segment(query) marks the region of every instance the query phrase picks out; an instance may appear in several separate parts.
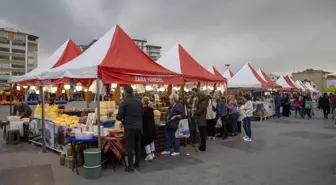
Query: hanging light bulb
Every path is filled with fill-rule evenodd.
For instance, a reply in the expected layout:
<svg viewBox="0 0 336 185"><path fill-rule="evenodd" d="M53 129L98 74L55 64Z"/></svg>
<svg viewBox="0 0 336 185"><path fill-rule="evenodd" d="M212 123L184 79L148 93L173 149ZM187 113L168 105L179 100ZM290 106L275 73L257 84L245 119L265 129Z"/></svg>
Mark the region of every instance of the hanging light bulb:
<svg viewBox="0 0 336 185"><path fill-rule="evenodd" d="M116 88L117 86L117 84L112 83L111 86L112 88Z"/></svg>
<svg viewBox="0 0 336 185"><path fill-rule="evenodd" d="M84 92L87 92L87 89L85 87Z"/></svg>
<svg viewBox="0 0 336 185"><path fill-rule="evenodd" d="M52 87L51 90L53 93L57 91L57 87Z"/></svg>
<svg viewBox="0 0 336 185"><path fill-rule="evenodd" d="M22 87L26 89L28 87L29 86L24 86Z"/></svg>
<svg viewBox="0 0 336 185"><path fill-rule="evenodd" d="M203 90L205 91L206 90L206 86L203 86L202 89Z"/></svg>
<svg viewBox="0 0 336 185"><path fill-rule="evenodd" d="M124 90L122 88L121 93L124 93Z"/></svg>
<svg viewBox="0 0 336 185"><path fill-rule="evenodd" d="M64 87L65 90L69 90L71 86L69 85L71 84L65 84Z"/></svg>
<svg viewBox="0 0 336 185"><path fill-rule="evenodd" d="M181 88L179 87L174 87L174 90L177 91Z"/></svg>
<svg viewBox="0 0 336 185"><path fill-rule="evenodd" d="M184 90L185 92L189 92L189 89L188 88L184 88Z"/></svg>
<svg viewBox="0 0 336 185"><path fill-rule="evenodd" d="M76 90L78 91L82 91L83 88L80 82L76 85Z"/></svg>
<svg viewBox="0 0 336 185"><path fill-rule="evenodd" d="M47 87L43 87L43 91L46 91L47 89Z"/></svg>
<svg viewBox="0 0 336 185"><path fill-rule="evenodd" d="M35 91L36 94L40 94L40 91L38 90Z"/></svg>
<svg viewBox="0 0 336 185"><path fill-rule="evenodd" d="M75 88L73 91L74 93L77 92Z"/></svg>
<svg viewBox="0 0 336 185"><path fill-rule="evenodd" d="M37 88L35 86L31 86L30 88L31 90L35 90Z"/></svg>
<svg viewBox="0 0 336 185"><path fill-rule="evenodd" d="M136 89L136 85L131 85L132 89L135 90Z"/></svg>
<svg viewBox="0 0 336 185"><path fill-rule="evenodd" d="M163 88L162 86L159 90L162 92L166 91L165 90L164 86Z"/></svg>
<svg viewBox="0 0 336 185"><path fill-rule="evenodd" d="M146 92L147 91L151 91L152 89L152 87L148 85L146 86L145 87Z"/></svg>
<svg viewBox="0 0 336 185"><path fill-rule="evenodd" d="M62 90L62 93L65 93L65 90Z"/></svg>
<svg viewBox="0 0 336 185"><path fill-rule="evenodd" d="M221 87L217 87L217 91L221 91Z"/></svg>
<svg viewBox="0 0 336 185"><path fill-rule="evenodd" d="M18 86L16 88L19 92L21 88L22 87Z"/></svg>

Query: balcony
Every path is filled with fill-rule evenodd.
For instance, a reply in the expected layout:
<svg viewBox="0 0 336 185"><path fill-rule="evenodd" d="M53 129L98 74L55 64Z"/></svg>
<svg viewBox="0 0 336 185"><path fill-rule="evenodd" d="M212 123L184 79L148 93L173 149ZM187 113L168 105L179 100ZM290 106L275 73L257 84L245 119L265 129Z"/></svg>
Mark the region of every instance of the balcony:
<svg viewBox="0 0 336 185"><path fill-rule="evenodd" d="M25 46L13 45L12 44L12 49L22 50L26 50Z"/></svg>
<svg viewBox="0 0 336 185"><path fill-rule="evenodd" d="M9 44L0 43L0 47L5 48L9 48Z"/></svg>

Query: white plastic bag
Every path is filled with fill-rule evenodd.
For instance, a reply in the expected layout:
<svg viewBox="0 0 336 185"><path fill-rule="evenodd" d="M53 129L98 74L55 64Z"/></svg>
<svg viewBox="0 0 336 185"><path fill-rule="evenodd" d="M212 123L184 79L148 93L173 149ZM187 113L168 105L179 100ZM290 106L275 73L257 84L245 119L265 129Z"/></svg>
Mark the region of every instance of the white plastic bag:
<svg viewBox="0 0 336 185"><path fill-rule="evenodd" d="M179 122L178 128L177 129L175 133L175 137L178 138L189 138L190 136L190 131L189 126L188 119L181 119Z"/></svg>
<svg viewBox="0 0 336 185"><path fill-rule="evenodd" d="M215 128L222 128L222 123L221 118L218 118L216 123Z"/></svg>

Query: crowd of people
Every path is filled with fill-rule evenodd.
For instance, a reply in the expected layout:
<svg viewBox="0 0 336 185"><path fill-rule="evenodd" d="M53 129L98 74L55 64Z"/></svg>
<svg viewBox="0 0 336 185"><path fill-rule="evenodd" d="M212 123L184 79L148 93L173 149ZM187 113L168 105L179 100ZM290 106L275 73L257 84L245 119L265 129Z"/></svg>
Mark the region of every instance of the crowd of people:
<svg viewBox="0 0 336 185"><path fill-rule="evenodd" d="M205 152L207 148L207 140L215 140L217 136L225 140L230 137L235 137L241 134L243 126L245 135L242 139L247 142L252 142L252 133L251 122L253 115L253 103L250 93L225 96L214 96L213 92L207 95L195 87L187 96L183 104L181 100L177 94L173 93L169 96L170 104L165 121L166 125L166 131L164 149L161 155L170 155L174 157L180 155L180 138L175 137L175 133L181 119L188 119L191 143L196 152ZM117 120L122 121L124 128L125 147L128 155L128 165L125 170L129 172L133 172L135 168L139 167L142 148L146 153L145 161L151 161L155 159L155 150L156 128L154 118L154 109L149 97L144 97L140 99L134 95L132 87L125 87L124 91L126 96L119 106ZM275 116L279 118L281 116L280 109L282 106L282 116L290 116L294 107L296 117L306 118L305 116L311 119L314 113L312 99L309 95L299 96L294 96L294 101L287 95L281 95L277 92L274 96L275 112ZM328 119L328 115L332 113L332 120L335 120L334 125L336 128L336 121L335 117L336 113L336 95L329 95L325 93L318 99L318 108L322 110L325 118ZM18 112L20 117L31 117L32 111L27 103L19 102L14 105L14 115ZM51 105L54 103L52 98L47 102ZM171 145L173 142L173 151L171 154ZM216 132L217 127L219 131L218 136ZM135 161L132 160L135 153Z"/></svg>

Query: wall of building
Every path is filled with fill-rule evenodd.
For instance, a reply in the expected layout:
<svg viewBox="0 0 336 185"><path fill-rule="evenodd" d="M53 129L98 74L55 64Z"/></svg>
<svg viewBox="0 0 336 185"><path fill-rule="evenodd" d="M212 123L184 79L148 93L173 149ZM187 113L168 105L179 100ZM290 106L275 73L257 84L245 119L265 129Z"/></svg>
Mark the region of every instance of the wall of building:
<svg viewBox="0 0 336 185"><path fill-rule="evenodd" d="M324 72L314 71L312 72L304 72L292 73L292 78L294 81L299 80L303 81L307 80L312 82L312 83L316 85L316 87L314 87L322 92L323 92L323 88L327 87L326 86L326 80L324 76Z"/></svg>
<svg viewBox="0 0 336 185"><path fill-rule="evenodd" d="M15 30L11 29L6 29L0 28L0 90L10 87L8 83L11 76L18 76L23 75L27 72L31 71L37 67L38 49L38 43L37 41L38 37L19 32Z"/></svg>

